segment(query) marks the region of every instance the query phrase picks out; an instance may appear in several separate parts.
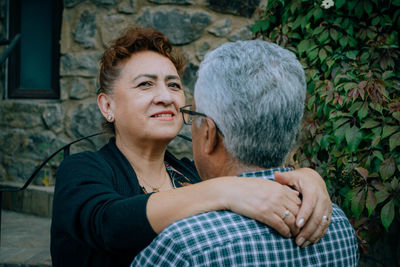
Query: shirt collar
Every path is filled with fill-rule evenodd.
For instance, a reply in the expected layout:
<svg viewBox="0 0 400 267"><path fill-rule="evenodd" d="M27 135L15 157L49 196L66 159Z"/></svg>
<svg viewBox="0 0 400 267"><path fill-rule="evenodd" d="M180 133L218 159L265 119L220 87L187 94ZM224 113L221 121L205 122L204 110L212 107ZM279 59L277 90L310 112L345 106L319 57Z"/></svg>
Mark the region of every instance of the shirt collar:
<svg viewBox="0 0 400 267"><path fill-rule="evenodd" d="M286 172L291 171L291 169L287 167L283 167L281 168L274 168L258 171L251 172L247 172L237 175L237 177L258 177L271 180L274 180L274 172Z"/></svg>

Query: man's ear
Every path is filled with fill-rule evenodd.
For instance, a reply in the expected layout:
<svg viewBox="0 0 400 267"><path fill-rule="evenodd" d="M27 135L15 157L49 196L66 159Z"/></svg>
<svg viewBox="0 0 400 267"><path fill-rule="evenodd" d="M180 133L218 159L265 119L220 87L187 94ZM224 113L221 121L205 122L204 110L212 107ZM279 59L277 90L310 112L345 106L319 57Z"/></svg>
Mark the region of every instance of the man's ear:
<svg viewBox="0 0 400 267"><path fill-rule="evenodd" d="M206 138L204 146L205 153L210 154L211 154L216 151L221 140L219 139L218 132L217 128L213 120L207 117L203 120L203 121L205 129Z"/></svg>
<svg viewBox="0 0 400 267"><path fill-rule="evenodd" d="M106 118L110 115L114 116L113 115L112 106L112 100L110 96L104 93L100 93L97 98L97 103L100 110L103 116Z"/></svg>

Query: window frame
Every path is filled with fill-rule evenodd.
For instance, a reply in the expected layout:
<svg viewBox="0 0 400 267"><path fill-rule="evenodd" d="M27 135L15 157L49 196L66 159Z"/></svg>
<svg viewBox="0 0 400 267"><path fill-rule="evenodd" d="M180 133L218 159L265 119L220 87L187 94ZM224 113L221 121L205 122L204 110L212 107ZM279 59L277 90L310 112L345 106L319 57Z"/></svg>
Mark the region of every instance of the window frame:
<svg viewBox="0 0 400 267"><path fill-rule="evenodd" d="M51 89L48 88L44 89L28 89L19 87L20 75L20 50L21 46L20 41L9 56L7 67L8 69L7 73L8 78L7 87L7 99L59 99L60 95L60 47L62 12L63 7L62 0L52 0L52 35L53 37L51 41L52 46L51 59ZM9 0L9 39L11 39L22 30L20 22L21 18L21 12L22 0Z"/></svg>

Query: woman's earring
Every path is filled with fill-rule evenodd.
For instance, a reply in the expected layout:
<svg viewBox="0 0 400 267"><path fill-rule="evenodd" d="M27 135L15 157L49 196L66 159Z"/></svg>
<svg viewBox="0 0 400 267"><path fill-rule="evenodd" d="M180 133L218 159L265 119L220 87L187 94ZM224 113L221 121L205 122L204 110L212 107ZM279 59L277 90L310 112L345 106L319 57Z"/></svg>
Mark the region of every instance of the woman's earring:
<svg viewBox="0 0 400 267"><path fill-rule="evenodd" d="M113 121L113 116L110 114L108 114L107 119L110 123L111 122Z"/></svg>

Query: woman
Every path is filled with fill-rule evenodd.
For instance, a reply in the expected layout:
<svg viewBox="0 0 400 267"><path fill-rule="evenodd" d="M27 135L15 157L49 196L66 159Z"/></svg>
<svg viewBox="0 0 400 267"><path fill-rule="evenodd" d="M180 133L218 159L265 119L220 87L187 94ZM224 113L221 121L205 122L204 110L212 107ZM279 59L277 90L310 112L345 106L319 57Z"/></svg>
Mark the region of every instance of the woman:
<svg viewBox="0 0 400 267"><path fill-rule="evenodd" d="M58 170L53 207L53 217L51 233L51 252L54 266L128 266L136 254L153 240L155 236L171 223L182 218L208 211L228 209L268 224L285 236L298 233L298 228L308 221L298 236L298 243L315 242L326 230L327 222L321 221L322 215L330 215L331 205L323 181L308 169L300 171L296 175L303 174L302 179L293 179L294 172L285 176L276 176L278 180L295 187L303 194L303 205L296 191L282 185L261 179L250 182L234 177L223 177L201 182L193 164L188 160L178 160L166 151L166 145L181 131L182 119L179 108L186 105L180 77L184 66L184 60L173 51L166 37L156 31L148 29L130 28L104 52L101 62L98 106L107 121L106 125L116 136L98 152L86 152L75 154L65 159Z"/></svg>

